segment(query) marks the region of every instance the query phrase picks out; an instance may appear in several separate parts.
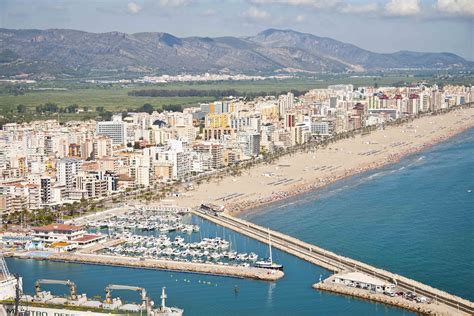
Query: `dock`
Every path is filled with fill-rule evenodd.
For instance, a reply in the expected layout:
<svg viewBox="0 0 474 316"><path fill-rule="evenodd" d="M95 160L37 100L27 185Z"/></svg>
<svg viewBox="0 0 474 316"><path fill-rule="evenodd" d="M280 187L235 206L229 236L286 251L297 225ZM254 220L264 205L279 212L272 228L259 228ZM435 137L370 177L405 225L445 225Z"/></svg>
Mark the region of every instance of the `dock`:
<svg viewBox="0 0 474 316"><path fill-rule="evenodd" d="M359 299L371 301L406 309L422 315L444 315L448 316L454 314L452 308L451 308L444 304L440 304L437 302L433 302L429 304L421 304L414 301L410 301L400 297L393 297L385 295L381 293L370 292L362 289L340 285L333 283L334 275L323 281L315 284L314 283L313 288L319 290L326 291L331 293L349 296Z"/></svg>
<svg viewBox="0 0 474 316"><path fill-rule="evenodd" d="M133 258L122 256L112 256L96 254L64 253L57 253L47 257L47 261L97 265L112 266L116 266L145 269L161 270L203 274L241 278L246 278L265 281L275 281L281 279L284 275L283 271L256 268L254 267L248 267L212 264L203 263L185 262L166 260ZM19 257L25 259L30 259L27 255Z"/></svg>
<svg viewBox="0 0 474 316"><path fill-rule="evenodd" d="M341 256L316 246L287 235L263 227L241 219L233 217L224 213L209 213L196 209L191 211L196 215L215 223L262 242L267 243L270 235L272 246L306 261L336 273L347 271L356 271L364 273L384 281L396 284L398 287L407 291L413 291L430 299L438 305L442 305L445 310L450 312L447 314L474 315L474 303L462 298L434 288L419 282L364 263L347 257ZM432 305L419 303L417 307ZM392 305L391 300L387 300L383 302ZM319 285L318 289L323 289L323 285ZM354 292L353 296L357 296L358 292ZM359 296L363 298L367 297Z"/></svg>
<svg viewBox="0 0 474 316"><path fill-rule="evenodd" d="M90 254L98 252L108 247L112 247L126 242L126 240L124 239L112 239L104 242L101 242L89 247L83 248L78 250L77 253Z"/></svg>

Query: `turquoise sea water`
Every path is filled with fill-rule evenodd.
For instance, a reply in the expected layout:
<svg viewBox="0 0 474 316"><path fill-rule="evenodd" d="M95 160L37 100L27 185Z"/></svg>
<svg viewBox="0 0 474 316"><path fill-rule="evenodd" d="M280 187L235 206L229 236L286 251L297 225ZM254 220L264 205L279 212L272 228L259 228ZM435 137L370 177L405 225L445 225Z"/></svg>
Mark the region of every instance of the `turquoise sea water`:
<svg viewBox="0 0 474 316"><path fill-rule="evenodd" d="M393 165L344 180L319 191L311 192L295 199L280 202L269 209L254 210L242 217L336 252L420 281L474 301L474 129L471 129L445 142L422 152L412 155Z"/></svg>
<svg viewBox="0 0 474 316"><path fill-rule="evenodd" d="M406 158L397 164L345 180L326 188L243 215L248 219L334 251L424 282L472 300L473 296L474 229L474 128L429 150ZM6 259L10 269L23 275L26 291L32 293L35 280L39 278L70 279L78 284L79 292L103 296L103 290L108 283L138 285L147 288L156 302L162 285L168 288L169 304L184 308L187 315L412 315L406 311L350 298L322 293L311 289L311 285L329 272L274 249L275 260L285 264L285 278L275 283L182 273L13 259ZM200 224L203 237L226 236L238 251L253 251L265 256L267 249L265 245L213 224L196 219ZM119 295L128 300L139 300L132 294L124 292ZM235 295L234 288L237 284L240 291Z"/></svg>

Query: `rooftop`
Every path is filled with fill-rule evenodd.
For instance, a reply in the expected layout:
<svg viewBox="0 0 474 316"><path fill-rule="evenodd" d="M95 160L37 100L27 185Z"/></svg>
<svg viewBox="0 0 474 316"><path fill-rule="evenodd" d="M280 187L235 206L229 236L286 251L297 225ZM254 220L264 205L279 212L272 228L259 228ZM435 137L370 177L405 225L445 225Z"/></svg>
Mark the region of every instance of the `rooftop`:
<svg viewBox="0 0 474 316"><path fill-rule="evenodd" d="M77 238L71 241L78 242L85 242L89 241L94 240L101 237L100 235L90 234L85 235L81 236L83 237Z"/></svg>
<svg viewBox="0 0 474 316"><path fill-rule="evenodd" d="M69 225L65 224L49 224L49 225L33 227L32 229L35 231L76 231L82 229L82 226Z"/></svg>
<svg viewBox="0 0 474 316"><path fill-rule="evenodd" d="M358 272L350 272L348 273L336 275L336 278L338 278L351 281L353 282L357 282L361 283L370 284L378 286L385 286L386 284L385 282L379 279L373 277L369 275Z"/></svg>

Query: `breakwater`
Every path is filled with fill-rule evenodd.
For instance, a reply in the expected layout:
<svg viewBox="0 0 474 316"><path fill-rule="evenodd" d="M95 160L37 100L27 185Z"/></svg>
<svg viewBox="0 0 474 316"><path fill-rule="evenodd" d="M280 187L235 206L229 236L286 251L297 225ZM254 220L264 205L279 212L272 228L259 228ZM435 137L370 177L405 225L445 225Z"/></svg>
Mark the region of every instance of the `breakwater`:
<svg viewBox="0 0 474 316"><path fill-rule="evenodd" d="M224 214L220 214L216 216L210 214L199 210L192 210L195 214L215 223L231 229L237 232L263 242L267 242L270 235L274 247L312 263L334 272L349 271L359 271L370 275L385 281L396 284L400 288L410 291L414 291L444 305L452 314L461 313L474 314L474 304L469 301L442 291L408 278L377 268L350 258L338 255L334 253L284 234L270 230L255 224Z"/></svg>
<svg viewBox="0 0 474 316"><path fill-rule="evenodd" d="M115 266L119 266L144 269L165 270L170 271L194 273L241 278L246 278L267 281L275 281L282 278L285 274L281 271L278 271L251 267L231 266L213 264L186 262L181 262L168 260L146 259L134 258L118 256L111 256L95 254L63 253L59 253L41 259L56 262L62 262L84 264ZM26 255L21 256L14 256L23 259L39 259L38 257L31 258Z"/></svg>
<svg viewBox="0 0 474 316"><path fill-rule="evenodd" d="M370 292L366 290L333 283L334 275L325 280L314 284L312 288L319 290L354 297L359 299L373 301L402 308L424 315L439 315L448 316L454 314L452 309L443 304L436 302L432 302L429 304L424 304L418 303L414 300L410 301L401 297L391 297L380 293ZM466 314L456 310L456 314Z"/></svg>

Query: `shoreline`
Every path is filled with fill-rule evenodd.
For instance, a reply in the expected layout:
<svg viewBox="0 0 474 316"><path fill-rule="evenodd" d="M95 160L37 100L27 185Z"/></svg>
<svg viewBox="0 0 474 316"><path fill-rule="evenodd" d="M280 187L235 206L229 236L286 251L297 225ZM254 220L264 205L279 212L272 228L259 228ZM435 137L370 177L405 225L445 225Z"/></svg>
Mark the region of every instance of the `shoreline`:
<svg viewBox="0 0 474 316"><path fill-rule="evenodd" d="M241 201L239 205L230 205L225 207L230 209L225 211L230 215L237 217L257 212L262 208L269 207L279 202L300 196L313 191L316 192L340 181L368 172L377 170L387 166L399 163L403 159L429 149L442 143L462 133L474 128L474 122L473 125L462 128L444 137L442 137L435 141L423 145L422 147L413 149L394 156L390 159L384 162L374 163L366 167L357 169L352 172L340 176L336 176L323 184L303 185L300 187L285 191L280 192L282 196L270 197L268 201L253 201L244 202L243 203L254 204L248 207L243 206Z"/></svg>
<svg viewBox="0 0 474 316"><path fill-rule="evenodd" d="M175 199L177 205L195 208L204 203L211 203L224 206L227 214L238 217L244 212L249 213L283 200L323 188L334 183L368 171L375 170L391 164L398 163L401 159L425 150L449 139L469 129L474 128L474 107L460 109L440 115L426 116L398 126L391 126L381 130L376 130L369 134L341 140L330 144L325 147L305 152L300 152L280 158L271 164L263 164L255 166L237 176L227 175L222 178L199 184L192 191L187 191Z"/></svg>

